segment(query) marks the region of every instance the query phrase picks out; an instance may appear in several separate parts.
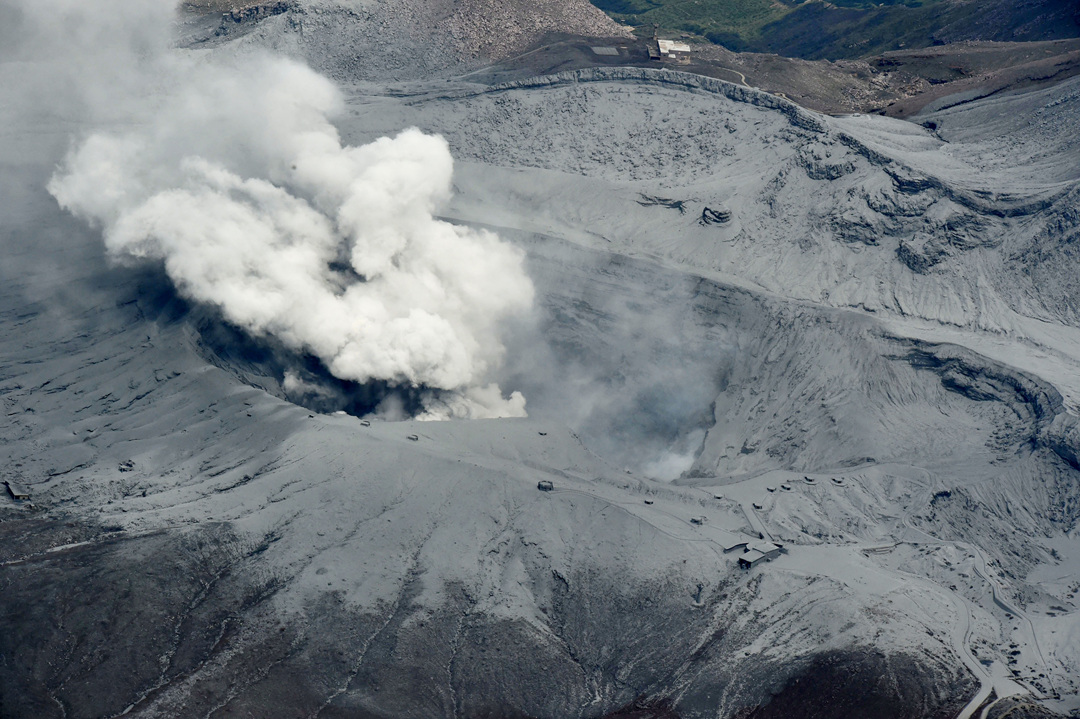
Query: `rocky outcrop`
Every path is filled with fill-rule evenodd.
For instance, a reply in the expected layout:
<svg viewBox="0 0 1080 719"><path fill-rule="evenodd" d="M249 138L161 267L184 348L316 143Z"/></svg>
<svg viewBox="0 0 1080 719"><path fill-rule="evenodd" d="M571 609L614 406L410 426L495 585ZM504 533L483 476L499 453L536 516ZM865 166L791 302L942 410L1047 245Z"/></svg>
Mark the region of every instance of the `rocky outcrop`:
<svg viewBox="0 0 1080 719"><path fill-rule="evenodd" d="M505 59L524 50L548 33L565 33L590 37L629 37L628 31L618 25L587 0L540 0L533 2L494 0L465 0L454 4L444 26L465 58Z"/></svg>
<svg viewBox="0 0 1080 719"><path fill-rule="evenodd" d="M195 0L186 7L190 12L221 13L221 22L214 34L220 39L244 37L245 41L302 57L322 71L344 81L372 78L412 79L462 72L478 64L502 60L522 52L551 33L598 37L628 37L628 33L586 0L554 0L499 2L492 0L402 0L392 3L369 3L358 0L277 0L250 2L211 0L209 4Z"/></svg>

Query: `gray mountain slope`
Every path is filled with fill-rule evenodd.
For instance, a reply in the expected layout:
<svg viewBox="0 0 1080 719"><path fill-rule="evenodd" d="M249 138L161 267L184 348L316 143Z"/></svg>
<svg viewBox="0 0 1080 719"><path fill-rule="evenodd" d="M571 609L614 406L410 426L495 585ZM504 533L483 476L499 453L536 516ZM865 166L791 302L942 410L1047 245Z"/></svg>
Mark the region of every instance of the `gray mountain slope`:
<svg viewBox="0 0 1080 719"><path fill-rule="evenodd" d="M1076 402L1078 347L1071 258L1076 191L1075 84L938 111L935 130L870 118L826 119L751 90L671 73L595 71L490 89L460 83L358 88L340 129L354 144L411 125L445 134L460 164L448 219L489 227L525 248L540 297L533 324L512 329L503 385L526 391L531 419L441 423L385 422L311 412L282 399L280 356L268 342L214 342L221 320L179 300L155 270L107 267L96 234L60 212L41 188L71 129L63 119L12 128L4 145L2 433L6 476L30 488L33 500L3 505L0 607L0 714L7 716L756 716L968 717L992 690L1066 714L1080 709L1080 629ZM744 571L731 548L762 533L786 545L787 554ZM1038 116L1036 140L997 117ZM699 225L704 207L732 213L727 223Z"/></svg>
<svg viewBox="0 0 1080 719"><path fill-rule="evenodd" d="M183 44L193 47L219 46L225 41L229 49L266 49L303 60L325 74L346 83L361 80L412 80L455 76L467 68L475 68L522 53L546 35L556 33L600 37L627 37L629 33L586 0L543 0L494 2L490 0L401 0L391 3L362 0L295 0L291 2L257 3L253 12L229 14L219 21L216 13L188 12Z"/></svg>

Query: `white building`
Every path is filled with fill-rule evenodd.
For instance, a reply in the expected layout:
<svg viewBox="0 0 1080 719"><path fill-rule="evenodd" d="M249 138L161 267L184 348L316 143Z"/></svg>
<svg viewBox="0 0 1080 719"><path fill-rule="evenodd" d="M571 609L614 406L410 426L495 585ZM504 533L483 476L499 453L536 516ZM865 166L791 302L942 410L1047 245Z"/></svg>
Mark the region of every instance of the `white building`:
<svg viewBox="0 0 1080 719"><path fill-rule="evenodd" d="M779 555L783 550L783 545L773 543L766 541L748 543L745 553L738 557L738 561L741 568L748 569L763 561L769 561Z"/></svg>
<svg viewBox="0 0 1080 719"><path fill-rule="evenodd" d="M689 62L691 49L688 43L681 42L659 38L654 35L649 44L649 53L651 59L664 61Z"/></svg>

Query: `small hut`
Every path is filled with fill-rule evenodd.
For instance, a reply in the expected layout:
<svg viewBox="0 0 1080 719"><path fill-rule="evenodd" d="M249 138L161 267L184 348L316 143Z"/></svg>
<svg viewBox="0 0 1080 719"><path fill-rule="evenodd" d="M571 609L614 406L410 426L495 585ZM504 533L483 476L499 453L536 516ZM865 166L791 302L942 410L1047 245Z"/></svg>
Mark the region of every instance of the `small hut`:
<svg viewBox="0 0 1080 719"><path fill-rule="evenodd" d="M13 481L5 481L5 484L10 495L16 500L26 500L30 499L30 493L25 489Z"/></svg>

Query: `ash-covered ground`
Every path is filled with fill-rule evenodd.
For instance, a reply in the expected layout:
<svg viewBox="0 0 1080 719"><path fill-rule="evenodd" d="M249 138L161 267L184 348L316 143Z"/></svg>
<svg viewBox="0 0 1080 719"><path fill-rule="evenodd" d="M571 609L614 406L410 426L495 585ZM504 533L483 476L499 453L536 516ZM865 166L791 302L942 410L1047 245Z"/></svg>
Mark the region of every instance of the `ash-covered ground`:
<svg viewBox="0 0 1080 719"><path fill-rule="evenodd" d="M35 80L79 76L28 49L0 64L6 96L0 145L0 355L2 477L30 497L0 503L0 716L11 717L971 717L1076 715L1080 711L1080 323L1076 295L1079 83L1000 95L919 115L914 122L864 116L828 118L769 94L690 74L632 68L593 69L487 87L413 67L392 52L345 55L366 69L343 92L341 105L326 101L327 127L308 114L310 79L302 93L263 93L281 76L249 74L209 96L199 78L282 65L244 65L252 48L299 43L293 10L274 14L239 36L172 51L191 63L177 79L139 95L65 94L65 85ZM231 234L213 234L220 226L264 230L270 250L297 234L329 243L312 228L358 226L357 235L402 238L407 248L432 235L498 244L505 263L423 307L465 337L487 336L475 313L505 311L495 333L500 350L452 383L419 350L389 363L334 364L358 356L297 333L379 278L421 277L429 290L473 264L394 254L388 267L326 245L327 302L301 316L268 310L291 286L261 244L232 273ZM453 160L452 193L435 188L385 219L374 201L350 216L351 148L405 149L390 138L407 128L440 134ZM361 200L383 190L386 176L412 194L418 178L437 176L444 155L432 148L360 158ZM529 416L432 422L401 417L521 393ZM312 3L304 12L368 23L386 8ZM220 171L172 172L181 148L196 147ZM526 312L499 282L521 270L535 293ZM140 151L85 154L87 137L122 138ZM783 553L744 569L747 544L775 542ZM185 242L206 241L220 262L191 265ZM267 205L302 208L254 223L243 211ZM374 293L386 311L411 316L402 296ZM361 346L400 349L390 335L359 334ZM256 110L300 107L294 125ZM240 285L258 302L218 291ZM475 68L448 50L461 76Z"/></svg>

